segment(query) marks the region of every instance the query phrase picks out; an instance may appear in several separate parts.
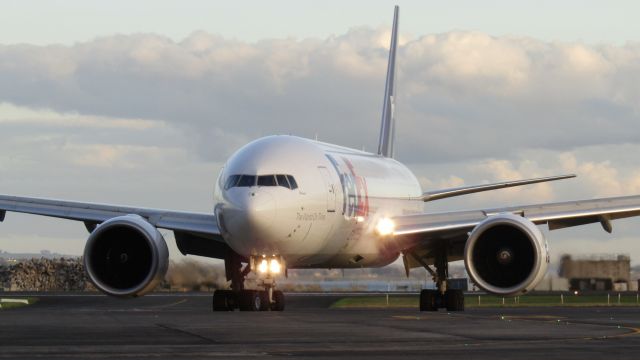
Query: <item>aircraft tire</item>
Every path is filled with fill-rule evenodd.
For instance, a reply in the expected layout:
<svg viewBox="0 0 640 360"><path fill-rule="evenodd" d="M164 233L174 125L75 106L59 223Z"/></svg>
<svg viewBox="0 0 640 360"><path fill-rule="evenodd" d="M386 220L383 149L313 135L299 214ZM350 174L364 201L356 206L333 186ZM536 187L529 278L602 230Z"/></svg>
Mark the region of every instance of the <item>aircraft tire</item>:
<svg viewBox="0 0 640 360"><path fill-rule="evenodd" d="M260 311L264 305L263 306L264 300L264 295L262 295L260 291L254 290L242 290L239 295L239 309L242 311Z"/></svg>
<svg viewBox="0 0 640 360"><path fill-rule="evenodd" d="M283 292L279 290L274 290L273 293L273 298L274 302L271 305L271 310L274 311L283 311L285 307L285 297Z"/></svg>
<svg viewBox="0 0 640 360"><path fill-rule="evenodd" d="M267 291L256 291L259 298L259 304L260 305L256 304L257 311L268 311L270 308L269 295ZM254 302L255 304L255 300L254 298Z"/></svg>
<svg viewBox="0 0 640 360"><path fill-rule="evenodd" d="M420 311L438 311L437 300L439 295L437 290L425 289L420 292L420 301L419 303Z"/></svg>
<svg viewBox="0 0 640 360"><path fill-rule="evenodd" d="M213 311L233 311L235 307L235 295L232 291L228 290L215 290L213 297Z"/></svg>
<svg viewBox="0 0 640 360"><path fill-rule="evenodd" d="M445 302L447 311L464 311L464 294L462 290L456 289L451 289L446 291L445 296Z"/></svg>

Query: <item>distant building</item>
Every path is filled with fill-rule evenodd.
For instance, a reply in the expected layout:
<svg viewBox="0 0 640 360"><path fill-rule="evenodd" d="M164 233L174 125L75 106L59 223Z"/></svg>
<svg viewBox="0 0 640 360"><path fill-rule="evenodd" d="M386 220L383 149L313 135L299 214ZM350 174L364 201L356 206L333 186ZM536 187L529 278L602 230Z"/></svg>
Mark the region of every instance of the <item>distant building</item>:
<svg viewBox="0 0 640 360"><path fill-rule="evenodd" d="M573 258L569 255L564 255L561 259L559 272L559 276L568 279L571 291L626 291L632 288L631 281L631 275L630 257L626 255L598 255L582 256L577 258Z"/></svg>
<svg viewBox="0 0 640 360"><path fill-rule="evenodd" d="M543 278L536 286L534 289L536 291L569 291L569 283L568 279L562 278L549 272Z"/></svg>

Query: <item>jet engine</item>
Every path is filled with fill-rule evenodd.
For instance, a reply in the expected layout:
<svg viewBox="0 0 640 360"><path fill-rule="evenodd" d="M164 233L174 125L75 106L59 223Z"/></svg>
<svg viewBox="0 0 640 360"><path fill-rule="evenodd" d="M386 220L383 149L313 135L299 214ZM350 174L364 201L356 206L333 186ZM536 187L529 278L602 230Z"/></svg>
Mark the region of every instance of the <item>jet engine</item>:
<svg viewBox="0 0 640 360"><path fill-rule="evenodd" d="M527 292L533 289L545 274L549 259L547 243L543 235L536 225L526 218L507 213L489 217L474 228L467 241L464 254L465 266L472 281L485 291L504 296L516 296Z"/></svg>
<svg viewBox="0 0 640 360"><path fill-rule="evenodd" d="M168 267L168 250L165 240L157 229L143 218L137 215L127 215L113 218L106 221L97 227L91 234L85 246L84 255L84 263L87 274L92 283L100 290L109 295L121 297L134 297L141 296L154 289L159 282L163 279Z"/></svg>

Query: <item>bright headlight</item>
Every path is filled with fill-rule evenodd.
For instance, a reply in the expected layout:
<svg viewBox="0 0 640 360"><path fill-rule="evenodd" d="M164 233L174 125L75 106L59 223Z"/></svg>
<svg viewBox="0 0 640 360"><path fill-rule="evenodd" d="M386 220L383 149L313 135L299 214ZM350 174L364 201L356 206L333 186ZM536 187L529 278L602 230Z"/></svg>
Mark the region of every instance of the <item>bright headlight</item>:
<svg viewBox="0 0 640 360"><path fill-rule="evenodd" d="M262 259L259 264L258 266L258 270L259 272L264 274L265 273L269 270L269 265L267 260L266 259Z"/></svg>
<svg viewBox="0 0 640 360"><path fill-rule="evenodd" d="M278 260L276 259L271 259L269 266L269 269L272 274L276 274L280 273L281 269L281 266Z"/></svg>
<svg viewBox="0 0 640 360"><path fill-rule="evenodd" d="M378 221L378 222L376 226L376 230L380 235L384 236L389 235L393 233L395 229L395 224L391 219L387 218L383 218Z"/></svg>

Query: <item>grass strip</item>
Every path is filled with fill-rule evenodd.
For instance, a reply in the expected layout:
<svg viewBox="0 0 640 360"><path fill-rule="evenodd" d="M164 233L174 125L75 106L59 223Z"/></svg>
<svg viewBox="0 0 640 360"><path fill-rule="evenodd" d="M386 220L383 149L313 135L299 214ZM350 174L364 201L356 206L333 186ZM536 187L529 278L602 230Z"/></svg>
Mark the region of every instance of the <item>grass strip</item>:
<svg viewBox="0 0 640 360"><path fill-rule="evenodd" d="M37 302L39 300L38 299L34 297L30 297L25 299L29 302L28 303L10 302L1 302L0 300L0 310L5 310L18 308L28 306L33 304Z"/></svg>

